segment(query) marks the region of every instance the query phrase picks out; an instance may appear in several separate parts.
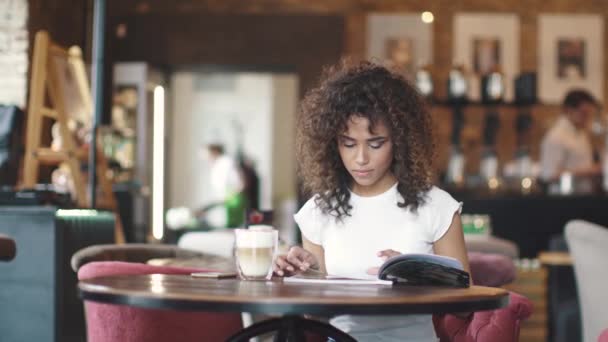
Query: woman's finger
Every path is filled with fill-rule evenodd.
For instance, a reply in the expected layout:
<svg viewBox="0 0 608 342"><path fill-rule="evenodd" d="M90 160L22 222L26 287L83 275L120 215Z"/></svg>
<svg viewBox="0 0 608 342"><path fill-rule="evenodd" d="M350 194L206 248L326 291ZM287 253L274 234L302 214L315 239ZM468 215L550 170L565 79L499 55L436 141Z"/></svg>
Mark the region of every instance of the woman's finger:
<svg viewBox="0 0 608 342"><path fill-rule="evenodd" d="M369 268L366 272L367 274L372 275L378 275L379 269L379 267L371 267L373 268Z"/></svg>
<svg viewBox="0 0 608 342"><path fill-rule="evenodd" d="M288 259L285 259L283 262L283 266L282 268L290 272L293 272L295 269L292 263L290 263Z"/></svg>
<svg viewBox="0 0 608 342"><path fill-rule="evenodd" d="M276 259L275 264L278 268L280 272L276 272L279 274L284 273L285 270L291 272L295 271L294 270L294 266L289 263L285 257L286 256L278 256Z"/></svg>
<svg viewBox="0 0 608 342"><path fill-rule="evenodd" d="M311 268L318 268L318 263L314 255L305 249L299 246L292 246L289 250L286 256L286 262L293 266L293 270L289 270L295 272L295 270L305 271Z"/></svg>
<svg viewBox="0 0 608 342"><path fill-rule="evenodd" d="M401 254L400 252L390 249L386 249L388 250L383 250L377 253L377 255L385 260L387 259Z"/></svg>
<svg viewBox="0 0 608 342"><path fill-rule="evenodd" d="M290 264L299 269L300 269L303 267L303 263L302 256L301 254L297 252L293 252L293 253L290 251L287 256L287 260Z"/></svg>

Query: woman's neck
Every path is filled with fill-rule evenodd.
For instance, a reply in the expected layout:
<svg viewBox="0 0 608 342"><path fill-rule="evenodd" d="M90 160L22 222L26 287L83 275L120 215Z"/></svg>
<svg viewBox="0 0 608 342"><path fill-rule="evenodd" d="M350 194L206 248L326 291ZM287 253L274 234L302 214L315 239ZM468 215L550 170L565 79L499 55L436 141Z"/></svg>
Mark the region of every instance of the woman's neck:
<svg viewBox="0 0 608 342"><path fill-rule="evenodd" d="M397 181L397 180L392 173L387 175L373 184L367 186L363 185L353 182L351 186L351 191L357 195L363 197L370 197L382 194L391 188Z"/></svg>

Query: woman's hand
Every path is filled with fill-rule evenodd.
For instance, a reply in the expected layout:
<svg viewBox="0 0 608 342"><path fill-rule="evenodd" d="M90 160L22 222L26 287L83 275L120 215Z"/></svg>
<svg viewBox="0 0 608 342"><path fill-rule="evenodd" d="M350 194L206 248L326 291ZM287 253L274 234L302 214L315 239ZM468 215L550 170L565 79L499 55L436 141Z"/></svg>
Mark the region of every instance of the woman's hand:
<svg viewBox="0 0 608 342"><path fill-rule="evenodd" d="M286 255L278 255L273 266L274 273L279 276L290 276L302 272L304 272L309 269L319 269L319 264L315 257L312 253L301 247L297 246L292 246Z"/></svg>
<svg viewBox="0 0 608 342"><path fill-rule="evenodd" d="M386 249L388 250L383 250L378 252L377 255L378 257L382 258L383 261L385 261L392 257L396 256L401 255L401 253L397 251L390 249ZM366 273L372 275L378 275L379 269L379 267L373 267L368 269Z"/></svg>

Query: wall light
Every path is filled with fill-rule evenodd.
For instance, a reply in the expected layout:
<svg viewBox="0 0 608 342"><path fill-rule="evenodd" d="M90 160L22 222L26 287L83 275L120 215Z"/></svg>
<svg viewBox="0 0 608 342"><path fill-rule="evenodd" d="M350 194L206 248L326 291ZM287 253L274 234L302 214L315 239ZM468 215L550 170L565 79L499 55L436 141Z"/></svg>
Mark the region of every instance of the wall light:
<svg viewBox="0 0 608 342"><path fill-rule="evenodd" d="M421 19L424 23L429 24L433 22L434 21L434 17L433 13L429 11L426 11L421 14Z"/></svg>
<svg viewBox="0 0 608 342"><path fill-rule="evenodd" d="M161 85L154 88L153 101L153 151L152 210L152 227L153 237L158 240L162 240L164 233L164 170L165 148L164 144L165 126L165 106L164 89Z"/></svg>

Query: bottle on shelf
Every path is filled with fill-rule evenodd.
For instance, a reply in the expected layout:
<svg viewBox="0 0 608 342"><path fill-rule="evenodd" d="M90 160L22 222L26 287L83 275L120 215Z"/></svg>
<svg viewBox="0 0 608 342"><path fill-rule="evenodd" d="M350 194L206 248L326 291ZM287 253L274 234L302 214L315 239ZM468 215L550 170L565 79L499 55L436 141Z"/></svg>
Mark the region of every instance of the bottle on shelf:
<svg viewBox="0 0 608 342"><path fill-rule="evenodd" d="M492 71L482 77L481 86L481 99L484 104L493 104L502 103L505 91L505 85L504 76L500 70L500 66L495 66Z"/></svg>
<svg viewBox="0 0 608 342"><path fill-rule="evenodd" d="M448 82L448 102L455 104L461 103L465 103L467 101L468 83L462 66L455 66L449 71Z"/></svg>
<svg viewBox="0 0 608 342"><path fill-rule="evenodd" d="M482 155L480 167L480 174L483 181L491 190L495 190L500 184L500 176L498 170L499 164L495 148L496 144L496 138L500 123L498 111L492 110L488 110L485 116L485 120L483 134L483 141L484 149Z"/></svg>
<svg viewBox="0 0 608 342"><path fill-rule="evenodd" d="M424 97L428 99L432 99L434 94L434 87L432 75L427 65L423 65L419 67L415 74L415 82L416 86L420 92Z"/></svg>
<svg viewBox="0 0 608 342"><path fill-rule="evenodd" d="M445 182L457 186L463 186L465 182L465 156L461 147L460 148L462 130L464 126L464 114L460 106L455 105L453 108L453 121L451 139L451 147L447 169Z"/></svg>

